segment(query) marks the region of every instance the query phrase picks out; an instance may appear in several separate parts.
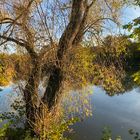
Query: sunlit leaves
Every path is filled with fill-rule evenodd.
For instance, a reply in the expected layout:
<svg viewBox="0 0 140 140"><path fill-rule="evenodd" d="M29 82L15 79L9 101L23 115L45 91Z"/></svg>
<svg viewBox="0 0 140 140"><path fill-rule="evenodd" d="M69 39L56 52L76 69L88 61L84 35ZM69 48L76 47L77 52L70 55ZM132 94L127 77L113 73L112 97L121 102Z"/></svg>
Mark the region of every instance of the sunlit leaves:
<svg viewBox="0 0 140 140"><path fill-rule="evenodd" d="M140 18L139 17L135 19L131 22L123 26L123 28L128 30L130 33L129 37L135 39L135 41L140 41Z"/></svg>
<svg viewBox="0 0 140 140"><path fill-rule="evenodd" d="M133 27L131 23L127 24L123 26L124 29L128 29L129 32L132 28Z"/></svg>
<svg viewBox="0 0 140 140"><path fill-rule="evenodd" d="M140 17L139 17L135 19L131 22L123 26L125 30L126 28L130 33L129 37L132 38L136 43L137 41L137 54L139 52L140 48L139 44L140 42ZM135 72L132 76L134 80L134 82L136 82L139 86L140 84L140 71L136 71L138 72ZM135 0L137 6L138 4L140 7L139 3L140 4L138 0Z"/></svg>
<svg viewBox="0 0 140 140"><path fill-rule="evenodd" d="M14 73L12 63L11 65L8 61L8 57L4 54L1 54L0 57L0 86L5 86L9 84L9 83L12 79Z"/></svg>
<svg viewBox="0 0 140 140"><path fill-rule="evenodd" d="M70 64L66 60L66 66L64 68L66 75L66 79L69 84L74 88L79 88L84 87L89 84L89 80L93 72L93 66L94 68L93 62L93 58L96 56L91 52L91 48L81 46L73 48L69 54L68 53L68 58L70 58Z"/></svg>
<svg viewBox="0 0 140 140"><path fill-rule="evenodd" d="M133 79L134 77L134 82L136 82L139 86L140 84L140 71L137 72L132 75Z"/></svg>
<svg viewBox="0 0 140 140"><path fill-rule="evenodd" d="M95 59L93 59L93 63L94 67L93 72L93 83L97 85L101 85L109 94L110 95L114 95L114 93L116 93L124 91L123 83L122 82L125 78L125 74L124 67L125 59L128 54L128 47L131 43L130 40L128 40L126 36L107 36L104 40L104 42L102 46L94 49L93 50L95 54Z"/></svg>
<svg viewBox="0 0 140 140"><path fill-rule="evenodd" d="M0 139L3 139L6 135L7 129L9 128L10 124L11 123L6 123L8 124L4 124L2 128L0 128Z"/></svg>

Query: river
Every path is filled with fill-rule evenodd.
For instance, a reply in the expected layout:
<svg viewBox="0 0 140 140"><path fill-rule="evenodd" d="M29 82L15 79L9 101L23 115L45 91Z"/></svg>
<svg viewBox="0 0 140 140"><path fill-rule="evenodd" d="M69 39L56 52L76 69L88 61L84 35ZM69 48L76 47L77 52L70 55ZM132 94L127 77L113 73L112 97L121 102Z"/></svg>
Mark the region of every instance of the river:
<svg viewBox="0 0 140 140"><path fill-rule="evenodd" d="M92 102L93 116L91 117L86 118L83 122L79 122L72 126L74 133L71 134L72 140L100 140L101 138L103 128L107 126L112 130L112 133L114 137L120 135L121 135L123 140L132 140L132 137L128 132L129 129L133 129L138 132L140 132L140 92L139 88L136 88L130 91L123 94L112 96L108 96L105 91L101 88L99 87L93 86L93 94L91 97ZM2 89L4 90L0 92L0 112L7 111L9 111L9 101L11 101L12 97L17 95L15 91L11 90L14 88L12 86Z"/></svg>

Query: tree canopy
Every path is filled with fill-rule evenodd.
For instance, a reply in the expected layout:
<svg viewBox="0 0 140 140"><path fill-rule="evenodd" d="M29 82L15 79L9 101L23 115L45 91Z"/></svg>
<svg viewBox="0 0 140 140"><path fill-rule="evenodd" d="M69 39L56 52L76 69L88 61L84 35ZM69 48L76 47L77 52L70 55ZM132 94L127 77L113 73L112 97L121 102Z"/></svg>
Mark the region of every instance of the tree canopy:
<svg viewBox="0 0 140 140"><path fill-rule="evenodd" d="M109 36L105 37L103 36L106 32L106 26L110 21L119 25L119 18L121 9L125 3L123 0L55 0L24 0L20 1L14 0L0 0L0 46L2 51L10 47L10 54L14 49L14 53L19 54L19 61L21 65L15 65L17 71L27 71L20 75L22 80L24 78L23 93L28 128L35 134L40 136L49 130L53 123L51 117L55 115L54 120L57 125L61 122L60 118L61 114L58 110L62 101L66 85L71 85L67 87L77 88L85 86L89 83L93 84L93 83L101 85L107 90L119 90L123 88L121 83L123 75L123 70L120 66L120 62L125 56L122 54L125 53L130 42L125 36L118 37L114 36ZM46 79L44 85L45 90L43 91L41 99L39 93L39 87L44 77ZM0 65L0 71L2 69ZM119 73L121 69L122 73Z"/></svg>

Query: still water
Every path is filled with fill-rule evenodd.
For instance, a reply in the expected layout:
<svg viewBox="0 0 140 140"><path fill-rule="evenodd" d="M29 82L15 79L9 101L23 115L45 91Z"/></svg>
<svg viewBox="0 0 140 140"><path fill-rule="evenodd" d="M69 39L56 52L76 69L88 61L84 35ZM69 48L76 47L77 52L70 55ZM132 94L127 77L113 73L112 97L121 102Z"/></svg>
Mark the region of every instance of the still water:
<svg viewBox="0 0 140 140"><path fill-rule="evenodd" d="M129 129L133 129L137 131L138 132L140 132L140 89L136 88L130 91L120 95L116 95L112 97L107 95L105 91L102 88L96 87L94 85L93 89L92 102L93 116L85 119L83 122L79 122L74 125L73 127L74 131L75 132L71 134L72 136L72 140L100 140L101 138L103 128L106 126L110 127L112 131L113 136L116 136L121 135L123 139L124 140L131 140L133 139L131 135L129 135L128 131ZM7 111L9 111L9 106L6 105L12 100L12 96L16 96L16 92L11 89L13 89L12 85L11 87L7 87L3 89L4 90L0 92L0 112Z"/></svg>
<svg viewBox="0 0 140 140"><path fill-rule="evenodd" d="M88 118L81 123L78 123L73 127L75 132L73 135L73 140L100 140L101 138L103 128L106 126L110 127L112 131L112 133L114 137L120 135L122 136L123 140L131 140L134 138L133 137L129 135L128 130L132 128L137 131L140 132L140 90L137 88L125 93L118 96L116 95L112 97L107 95L105 91L101 88L97 87L94 87L93 90L92 102L93 116L89 118Z"/></svg>

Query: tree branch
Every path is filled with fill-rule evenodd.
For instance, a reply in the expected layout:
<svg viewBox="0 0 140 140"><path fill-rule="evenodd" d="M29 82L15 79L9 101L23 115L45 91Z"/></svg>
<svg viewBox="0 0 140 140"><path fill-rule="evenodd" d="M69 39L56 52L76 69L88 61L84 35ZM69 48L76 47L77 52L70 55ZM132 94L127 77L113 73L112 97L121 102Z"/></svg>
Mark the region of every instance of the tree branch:
<svg viewBox="0 0 140 140"><path fill-rule="evenodd" d="M46 92L45 90L44 96L42 99L43 102L48 105L49 109L58 101L59 94L62 92L59 93L59 91L61 91L61 89L63 78L63 72L61 68L61 67L63 64L61 63L66 52L69 48L73 46L73 42L77 34L81 29L80 30L80 26L82 22L84 17L83 12L84 9L85 11L85 0L73 0L71 15L70 21L63 33L59 41L58 47L57 54L58 63L57 64L53 66L52 72L51 72L47 87L46 88Z"/></svg>
<svg viewBox="0 0 140 140"><path fill-rule="evenodd" d="M21 45L19 46L25 47L25 48L30 55L36 54L34 50L26 43L20 42L19 40L21 39L15 39L11 37L4 36L0 35L0 38L5 40L5 44L7 42L12 42L18 44L16 45Z"/></svg>
<svg viewBox="0 0 140 140"><path fill-rule="evenodd" d="M13 38L0 35L0 38L4 39L4 40L13 42L21 46L25 47L29 46L28 45L19 41L17 40L19 39L15 39Z"/></svg>
<svg viewBox="0 0 140 140"><path fill-rule="evenodd" d="M83 17L83 16L84 0L73 0L71 15L70 21L64 32L61 37L59 42L58 49L59 47L57 54L58 59L61 60L65 51L67 50L65 49L69 49L67 48L73 45L72 44L76 36L80 29L80 25L82 21Z"/></svg>
<svg viewBox="0 0 140 140"><path fill-rule="evenodd" d="M88 6L86 3L85 8L85 9L82 21L80 25L80 29L75 38L73 42L73 45L77 45L80 41L81 42L83 36L85 32L84 31L85 27L85 23L90 9L91 7L94 3L95 2L97 1L95 0L93 0Z"/></svg>
<svg viewBox="0 0 140 140"><path fill-rule="evenodd" d="M14 19L8 18L4 18L0 20L0 25L3 24L14 24L21 25L21 24L16 22Z"/></svg>

